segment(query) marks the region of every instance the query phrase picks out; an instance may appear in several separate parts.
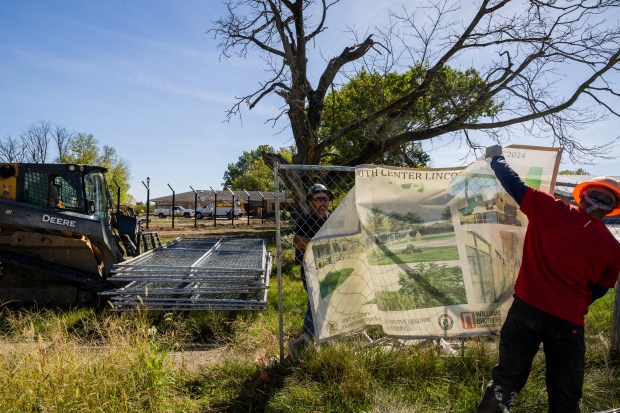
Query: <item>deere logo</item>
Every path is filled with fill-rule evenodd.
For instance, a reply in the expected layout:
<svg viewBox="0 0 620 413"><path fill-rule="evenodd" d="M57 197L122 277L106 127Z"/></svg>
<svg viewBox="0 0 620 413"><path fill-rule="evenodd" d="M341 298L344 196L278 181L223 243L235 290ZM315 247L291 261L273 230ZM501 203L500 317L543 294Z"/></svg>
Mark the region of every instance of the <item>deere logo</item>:
<svg viewBox="0 0 620 413"><path fill-rule="evenodd" d="M76 227L76 221L50 216L46 214L43 214L42 221L43 222L48 222L52 224L74 228Z"/></svg>

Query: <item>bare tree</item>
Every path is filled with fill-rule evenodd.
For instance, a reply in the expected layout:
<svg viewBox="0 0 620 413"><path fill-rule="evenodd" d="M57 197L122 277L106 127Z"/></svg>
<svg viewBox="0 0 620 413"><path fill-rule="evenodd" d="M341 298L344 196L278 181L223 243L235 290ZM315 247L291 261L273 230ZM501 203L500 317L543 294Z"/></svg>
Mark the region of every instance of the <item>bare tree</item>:
<svg viewBox="0 0 620 413"><path fill-rule="evenodd" d="M24 162L25 160L24 152L21 145L21 140L14 138L8 135L4 140L0 141L0 161L2 162L13 163Z"/></svg>
<svg viewBox="0 0 620 413"><path fill-rule="evenodd" d="M62 163L67 161L67 157L69 154L70 145L71 141L76 134L65 127L57 125L55 125L51 133L52 135L52 140L54 141L58 155L54 162L58 163Z"/></svg>
<svg viewBox="0 0 620 413"><path fill-rule="evenodd" d="M50 122L41 120L28 126L19 136L22 149L24 153L25 160L32 163L43 163L47 162L49 145L51 140L51 135L52 127Z"/></svg>
<svg viewBox="0 0 620 413"><path fill-rule="evenodd" d="M58 155L53 162L64 162L68 153L70 144L75 134L65 127L57 125L53 126L47 121L39 121L28 126L19 134L19 138L14 138L8 135L4 140L0 140L0 161L5 162L24 162L43 163L48 161L50 145L53 142Z"/></svg>
<svg viewBox="0 0 620 413"><path fill-rule="evenodd" d="M66 127L58 126L51 126L51 123L47 121L40 121L30 125L19 134L19 138L15 138L8 136L0 142L0 159L4 162L25 162L42 163L47 162L48 158L50 144L53 140L59 155L54 160L54 162L61 162L68 152L68 147L75 133L69 131Z"/></svg>
<svg viewBox="0 0 620 413"><path fill-rule="evenodd" d="M312 81L308 77L311 54L308 46L316 46L325 27L328 11L340 0L226 0L228 15L213 22L212 32L218 40L223 59L235 54L244 57L253 50L258 52L267 64L271 74L256 90L240 98L229 111L228 117L239 114L243 104L251 109L269 95L276 94L284 100L282 112L272 120L276 121L287 115L297 151L293 163L319 164L324 154L339 140L347 139L363 128L373 125L373 134L359 153L346 161L346 166L372 162L387 151L407 142L420 142L449 134L461 140L473 150L481 146L480 139L486 135L497 141L510 137L518 139L516 126L524 127L529 136L546 137L553 145L562 147L573 160L584 160L607 155L611 142L599 145L581 141L574 136L576 131L595 121L620 114L615 108L619 92L614 86L612 75L618 76L620 54L620 30L616 21L606 21L605 17L620 9L618 0L479 0L471 4L456 0L430 1L392 15L390 26L363 37L326 62L318 78ZM345 79L347 70L365 66L369 71L398 69L416 64L424 65L426 73L404 93L375 112L319 139L326 94L330 86ZM464 61L485 81L455 94L446 69L463 66ZM420 110L430 93L441 94L441 107L427 107L420 121L409 124L405 131L398 127L412 110ZM499 106L499 110L485 117L479 117L480 109L490 101Z"/></svg>

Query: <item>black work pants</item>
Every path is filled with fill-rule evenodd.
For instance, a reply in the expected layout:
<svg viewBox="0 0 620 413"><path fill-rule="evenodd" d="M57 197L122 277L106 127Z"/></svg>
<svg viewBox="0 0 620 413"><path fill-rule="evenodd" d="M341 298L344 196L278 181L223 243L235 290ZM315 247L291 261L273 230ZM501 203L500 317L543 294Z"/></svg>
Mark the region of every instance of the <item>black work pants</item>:
<svg viewBox="0 0 620 413"><path fill-rule="evenodd" d="M546 381L549 404L548 413L578 413L583 386L585 345L583 327L558 318L532 307L515 297L500 333L499 362L492 370L492 379L478 408L477 413L496 413L506 412L514 403L516 396L524 386L528 378L533 360L542 342L546 361Z"/></svg>
<svg viewBox="0 0 620 413"><path fill-rule="evenodd" d="M302 333L307 334L310 338L314 338L315 336L314 326L312 313L310 305L310 297L304 269L303 265L302 263L301 270L301 276L304 288L308 295L308 300L306 310L304 317L302 328Z"/></svg>

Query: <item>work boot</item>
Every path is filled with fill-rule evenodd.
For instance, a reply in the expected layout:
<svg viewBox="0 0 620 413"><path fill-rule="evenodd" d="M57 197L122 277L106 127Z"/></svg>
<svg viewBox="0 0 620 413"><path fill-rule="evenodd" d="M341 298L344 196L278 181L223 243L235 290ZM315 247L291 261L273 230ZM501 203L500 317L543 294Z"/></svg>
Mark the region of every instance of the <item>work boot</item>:
<svg viewBox="0 0 620 413"><path fill-rule="evenodd" d="M492 380L487 387L484 395L477 409L476 413L509 413L509 408L513 406L517 395L516 392L511 392L507 394L502 387L498 385L494 385Z"/></svg>

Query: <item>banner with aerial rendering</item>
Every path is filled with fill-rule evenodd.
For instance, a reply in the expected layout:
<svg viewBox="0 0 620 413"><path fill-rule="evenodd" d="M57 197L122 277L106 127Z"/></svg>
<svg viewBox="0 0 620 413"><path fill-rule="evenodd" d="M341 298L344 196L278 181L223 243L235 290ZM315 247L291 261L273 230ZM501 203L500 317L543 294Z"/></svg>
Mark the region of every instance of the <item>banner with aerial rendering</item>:
<svg viewBox="0 0 620 413"><path fill-rule="evenodd" d="M381 327L386 335L396 338L430 338L486 335L499 331L512 301L513 287L519 269L527 220L515 201L503 190L486 160L479 160L466 168L426 169L411 169L363 165L356 168L355 186L346 196L306 249L304 263L315 326L316 340L320 342L373 327ZM549 192L553 190L561 153L555 148L513 146L504 148L504 155L508 163L528 185Z"/></svg>

